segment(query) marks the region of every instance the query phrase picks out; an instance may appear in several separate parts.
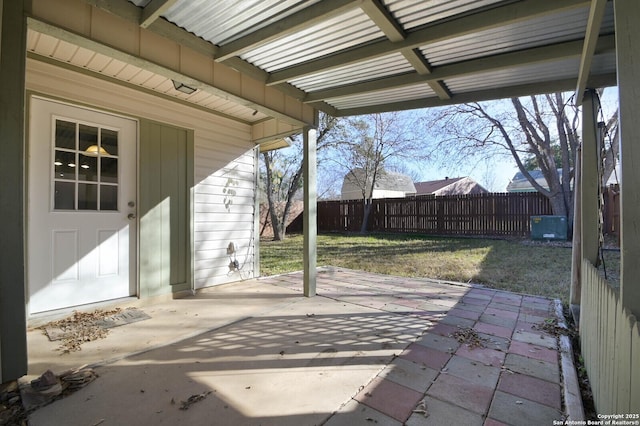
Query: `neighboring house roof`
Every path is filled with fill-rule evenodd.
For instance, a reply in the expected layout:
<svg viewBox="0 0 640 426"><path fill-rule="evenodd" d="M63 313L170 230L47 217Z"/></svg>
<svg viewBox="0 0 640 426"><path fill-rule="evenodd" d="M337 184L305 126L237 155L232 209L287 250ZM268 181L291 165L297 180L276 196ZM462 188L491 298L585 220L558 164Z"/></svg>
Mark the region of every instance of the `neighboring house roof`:
<svg viewBox="0 0 640 426"><path fill-rule="evenodd" d="M375 189L398 191L404 192L408 194L415 194L416 189L412 179L408 176L400 173L383 171L376 179Z"/></svg>
<svg viewBox="0 0 640 426"><path fill-rule="evenodd" d="M517 172L511 181L506 188L507 192L535 192L537 191L525 177L521 172ZM541 170L534 170L529 172L532 178L540 185L544 188L548 190L549 186ZM560 178L562 178L562 168L557 170Z"/></svg>
<svg viewBox="0 0 640 426"><path fill-rule="evenodd" d="M374 193L372 198L382 198L387 195L396 196L416 195L416 189L412 180L409 176L399 173L387 171L383 171L377 175L375 185L373 189ZM362 198L361 192L358 183L363 181L365 177L363 169L354 169L345 175L342 188L342 199ZM371 184L369 179L368 186ZM380 193L377 197L376 192Z"/></svg>
<svg viewBox="0 0 640 426"><path fill-rule="evenodd" d="M416 191L416 195L426 195L430 194L439 195L468 194L485 193L489 192L486 189L469 177L464 177L448 178L439 180L420 182L415 183Z"/></svg>

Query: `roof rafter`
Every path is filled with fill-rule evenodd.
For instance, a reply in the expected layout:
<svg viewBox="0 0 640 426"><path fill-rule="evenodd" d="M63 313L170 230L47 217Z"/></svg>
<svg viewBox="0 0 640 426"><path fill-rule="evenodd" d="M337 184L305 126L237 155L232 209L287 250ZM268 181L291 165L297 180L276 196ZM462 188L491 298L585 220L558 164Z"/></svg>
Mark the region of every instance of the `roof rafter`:
<svg viewBox="0 0 640 426"><path fill-rule="evenodd" d="M215 60L218 61L226 61L247 51L254 47L271 41L278 38L286 36L335 16L339 16L346 11L360 7L364 0L323 0L274 23L264 27L241 38L219 47Z"/></svg>
<svg viewBox="0 0 640 426"><path fill-rule="evenodd" d="M576 57L580 55L582 50L582 40L577 40L552 45L533 48L506 53L440 66L432 70L431 74L423 75L416 73L405 74L376 80L353 84L347 86L313 92L307 95L304 102L313 103L322 100L413 85L432 80L440 81L459 76L478 73L556 60L569 57ZM595 53L604 53L615 49L615 35L606 35L599 38Z"/></svg>
<svg viewBox="0 0 640 426"><path fill-rule="evenodd" d="M523 85L500 88L489 89L455 95L450 100L441 100L435 97L431 98L406 101L363 107L338 110L340 116L348 116L387 112L411 109L426 108L459 104L471 102L477 102L549 93L572 90L576 83L576 77L544 83L532 83ZM606 73L608 74L591 75L587 83L593 87L605 87L615 85L617 80L616 73ZM323 109L318 105L318 109Z"/></svg>
<svg viewBox="0 0 640 426"><path fill-rule="evenodd" d="M392 42L402 41L406 38L405 32L395 19L389 12L384 5L381 4L379 0L366 0L361 4L361 8L368 16Z"/></svg>
<svg viewBox="0 0 640 426"><path fill-rule="evenodd" d="M396 20L379 0L367 0L362 5L362 9L387 37L391 42L398 42L404 40L406 36L405 32ZM426 58L417 49L407 48L400 51L405 58L416 70L418 74L425 75L431 73L431 67ZM425 81L441 99L449 99L451 96L443 82L434 80Z"/></svg>
<svg viewBox="0 0 640 426"><path fill-rule="evenodd" d="M595 52L607 0L592 0L589 15L581 59L577 85L575 95L576 105L581 105L589 76L593 57Z"/></svg>
<svg viewBox="0 0 640 426"><path fill-rule="evenodd" d="M522 0L522 1L462 17L457 20L434 25L412 32L403 40L396 42L385 40L374 43L358 48L340 52L329 56L313 60L272 73L267 84L272 85L281 84L293 79L340 67L360 61L384 56L406 49L412 49L438 41L449 39L467 34L533 18L564 10L569 10L589 5L589 0L568 0L558 1Z"/></svg>
<svg viewBox="0 0 640 426"><path fill-rule="evenodd" d="M146 28L152 23L160 17L162 13L166 11L178 1L176 0L152 0L149 4L143 8L141 17L140 26Z"/></svg>

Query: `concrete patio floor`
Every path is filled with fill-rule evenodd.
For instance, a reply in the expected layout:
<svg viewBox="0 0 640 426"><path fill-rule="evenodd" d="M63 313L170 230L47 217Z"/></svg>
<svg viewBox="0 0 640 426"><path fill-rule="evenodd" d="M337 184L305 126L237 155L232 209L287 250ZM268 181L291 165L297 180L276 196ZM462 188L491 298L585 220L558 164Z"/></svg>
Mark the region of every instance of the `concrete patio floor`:
<svg viewBox="0 0 640 426"><path fill-rule="evenodd" d="M320 268L318 275L317 298L302 297L302 272L213 287L190 297L141 307L151 319L111 329L107 338L83 344L81 351L64 354L38 330L29 330L29 381L50 368L55 374L87 364L95 366L99 378L84 388L33 412L29 417L30 425L306 425L523 425L550 424L565 417L561 352L556 338L534 327L556 316L556 302L548 299L425 279L409 279L334 268ZM202 400L181 411L180 405L192 395L203 395Z"/></svg>

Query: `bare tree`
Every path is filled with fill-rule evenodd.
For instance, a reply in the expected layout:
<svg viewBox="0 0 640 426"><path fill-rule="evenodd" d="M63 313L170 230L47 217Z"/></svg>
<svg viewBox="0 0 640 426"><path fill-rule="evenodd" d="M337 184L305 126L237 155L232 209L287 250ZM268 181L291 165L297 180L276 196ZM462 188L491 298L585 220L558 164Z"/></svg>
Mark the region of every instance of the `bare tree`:
<svg viewBox="0 0 640 426"><path fill-rule="evenodd" d="M549 199L554 214L565 216L571 222L573 218L573 196L571 184L574 174L574 161L581 138L579 132L580 111L567 96L561 93L521 98L514 98L501 102L464 104L442 110L436 115L431 117L430 126L440 136L435 150L452 158L482 155L489 156L500 155L506 152L513 158L522 174L535 189ZM536 165L547 182L547 187L540 184L530 173L532 164ZM604 157L615 166L616 151L609 149ZM617 127L617 113L605 124L613 130Z"/></svg>
<svg viewBox="0 0 640 426"><path fill-rule="evenodd" d="M411 113L384 113L352 118L348 122L348 129L345 133L347 139L337 146L337 154L332 158L346 172L345 180L357 187L362 199L364 212L363 221L361 225L361 232L366 234L372 204L373 192L377 182L387 171L398 167L404 161L414 162L424 158L424 146L422 137L415 134L417 127L417 121Z"/></svg>
<svg viewBox="0 0 640 426"><path fill-rule="evenodd" d="M261 177L268 204L269 218L272 226L275 241L284 240L290 211L294 200L303 183L303 141L301 135L295 135L291 140L291 147L287 149L262 152L262 170ZM325 114L321 114L317 136L317 147L318 153L335 143L335 134L340 132L342 120Z"/></svg>
<svg viewBox="0 0 640 426"><path fill-rule="evenodd" d="M605 133L602 158L603 158L603 162L602 185L605 186L609 180L610 176L614 173L619 157L619 133L618 110L616 110L609 118L606 122L604 127Z"/></svg>

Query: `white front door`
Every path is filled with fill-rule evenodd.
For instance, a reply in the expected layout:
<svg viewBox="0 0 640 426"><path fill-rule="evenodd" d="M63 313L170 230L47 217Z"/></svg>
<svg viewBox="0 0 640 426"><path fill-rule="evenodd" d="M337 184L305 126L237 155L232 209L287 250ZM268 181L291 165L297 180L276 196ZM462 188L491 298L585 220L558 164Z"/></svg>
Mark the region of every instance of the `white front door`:
<svg viewBox="0 0 640 426"><path fill-rule="evenodd" d="M136 215L136 177L137 121L125 118L53 101L32 97L29 126L28 259L28 276L29 312L34 313L108 300L133 295L136 291L135 269Z"/></svg>

